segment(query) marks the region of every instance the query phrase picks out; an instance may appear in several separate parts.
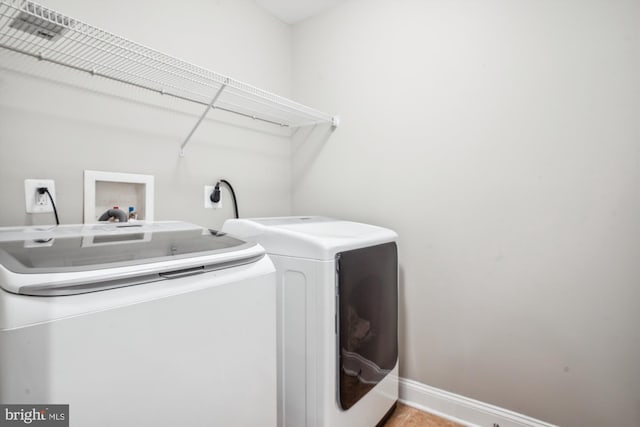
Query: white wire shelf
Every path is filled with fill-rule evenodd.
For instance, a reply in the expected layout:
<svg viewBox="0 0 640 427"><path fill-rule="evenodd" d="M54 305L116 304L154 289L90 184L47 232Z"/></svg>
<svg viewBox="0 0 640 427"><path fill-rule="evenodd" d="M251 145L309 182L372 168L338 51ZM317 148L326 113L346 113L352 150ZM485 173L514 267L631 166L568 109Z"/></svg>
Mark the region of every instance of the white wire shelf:
<svg viewBox="0 0 640 427"><path fill-rule="evenodd" d="M0 0L0 47L46 61L166 95L207 106L204 113L181 147L182 149L211 107L280 126L297 127L325 123L331 123L334 128L338 125L338 118L226 76L175 58L87 24L27 0Z"/></svg>

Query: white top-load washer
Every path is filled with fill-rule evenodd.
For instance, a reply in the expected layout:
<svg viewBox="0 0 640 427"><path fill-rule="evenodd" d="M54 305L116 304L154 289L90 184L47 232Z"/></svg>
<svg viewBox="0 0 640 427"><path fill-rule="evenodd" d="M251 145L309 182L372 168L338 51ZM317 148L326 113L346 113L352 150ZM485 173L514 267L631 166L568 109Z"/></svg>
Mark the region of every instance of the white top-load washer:
<svg viewBox="0 0 640 427"><path fill-rule="evenodd" d="M398 271L396 233L381 227L320 217L284 217L226 220L222 230L243 240L256 242L265 247L277 270L278 327L278 425L290 427L374 427L392 411L398 398Z"/></svg>
<svg viewBox="0 0 640 427"><path fill-rule="evenodd" d="M262 247L187 223L163 222L41 227L0 227L0 404L32 405L35 413L50 404L69 404L71 427L111 426L151 427L200 426L276 426L275 269Z"/></svg>

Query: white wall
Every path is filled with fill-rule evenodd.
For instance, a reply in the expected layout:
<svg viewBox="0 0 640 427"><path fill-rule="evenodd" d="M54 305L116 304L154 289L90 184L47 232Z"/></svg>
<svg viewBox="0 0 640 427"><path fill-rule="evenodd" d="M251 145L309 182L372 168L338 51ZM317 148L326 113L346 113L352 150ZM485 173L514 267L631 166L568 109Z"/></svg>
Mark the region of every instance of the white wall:
<svg viewBox="0 0 640 427"><path fill-rule="evenodd" d="M327 140L317 135L295 134L293 150L293 213L322 214L383 225L399 231L401 259L401 375L405 377L567 427L640 426L640 77L640 2L635 0L591 1L351 0L342 6L293 27L294 98L342 117L342 126Z"/></svg>
<svg viewBox="0 0 640 427"><path fill-rule="evenodd" d="M155 175L155 219L180 219L218 228L225 219L234 215L229 199L219 211L203 209L203 186L224 177L233 184L239 197L240 214L246 216L284 215L290 212L290 134L277 127L256 124L248 119L224 116L220 111L211 111L190 142L184 159L179 157L179 146L195 124L204 107L188 103L41 62L0 49L0 192L4 206L0 213L0 226L53 222L51 214L25 215L23 181L26 177L55 179L60 218L62 223L80 223L83 217L83 173L85 169ZM291 96L291 28L248 0L184 1L179 4L147 0L134 2L122 0L103 2L72 0L41 0L43 4L73 17L158 50L284 96Z"/></svg>

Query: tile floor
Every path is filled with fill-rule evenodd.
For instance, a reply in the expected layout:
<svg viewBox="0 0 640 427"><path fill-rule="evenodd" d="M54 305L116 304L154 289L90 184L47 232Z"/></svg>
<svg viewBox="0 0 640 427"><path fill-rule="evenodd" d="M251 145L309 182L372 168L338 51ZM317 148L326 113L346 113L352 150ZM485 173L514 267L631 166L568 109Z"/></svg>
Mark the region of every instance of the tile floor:
<svg viewBox="0 0 640 427"><path fill-rule="evenodd" d="M398 403L397 407L389 420L384 425L384 427L463 427L462 425L439 417L419 410L400 403Z"/></svg>

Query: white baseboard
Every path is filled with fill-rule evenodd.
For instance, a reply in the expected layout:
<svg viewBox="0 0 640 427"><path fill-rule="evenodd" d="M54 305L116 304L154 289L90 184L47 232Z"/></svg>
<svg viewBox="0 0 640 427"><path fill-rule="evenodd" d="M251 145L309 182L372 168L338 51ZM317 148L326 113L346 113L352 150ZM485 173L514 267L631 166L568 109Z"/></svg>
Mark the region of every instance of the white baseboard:
<svg viewBox="0 0 640 427"><path fill-rule="evenodd" d="M442 390L409 379L399 378L399 390L400 402L412 407L434 414L469 427L557 427L557 426L495 406L452 393Z"/></svg>

